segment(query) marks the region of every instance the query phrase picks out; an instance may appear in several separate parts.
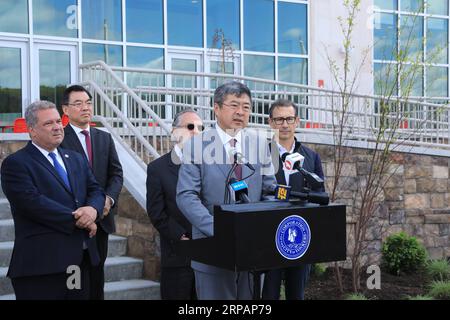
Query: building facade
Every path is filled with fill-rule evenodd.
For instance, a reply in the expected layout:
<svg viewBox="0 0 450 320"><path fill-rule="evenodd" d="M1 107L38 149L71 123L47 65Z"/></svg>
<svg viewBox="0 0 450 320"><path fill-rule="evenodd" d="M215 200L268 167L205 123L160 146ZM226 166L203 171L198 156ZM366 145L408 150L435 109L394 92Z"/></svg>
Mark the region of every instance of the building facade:
<svg viewBox="0 0 450 320"><path fill-rule="evenodd" d="M226 73L323 87L332 89L336 88L330 68L330 60L341 63L344 53L338 17L345 17L346 11L342 1L322 0L318 1L298 0L2 0L0 6L0 126L6 126L22 114L25 107L33 100L46 99L60 104L61 94L66 85L80 80L78 66L87 61L102 60L112 66L132 67L214 73ZM399 57L407 47L409 57L416 60L418 66L411 76L412 86L410 95L421 97L447 97L449 69L448 56L449 30L449 0L362 0L355 24L351 64L351 68L358 71L357 92L365 94L380 94L384 83L399 77ZM402 93L401 80L396 93Z"/></svg>

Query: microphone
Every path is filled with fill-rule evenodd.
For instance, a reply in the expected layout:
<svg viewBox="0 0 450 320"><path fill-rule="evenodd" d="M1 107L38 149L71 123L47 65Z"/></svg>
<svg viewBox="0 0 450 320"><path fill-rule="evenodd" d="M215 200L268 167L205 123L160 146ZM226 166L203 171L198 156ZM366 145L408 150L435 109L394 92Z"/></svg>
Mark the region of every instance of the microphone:
<svg viewBox="0 0 450 320"><path fill-rule="evenodd" d="M238 181L234 178L230 178L230 185L234 192L235 192L235 196L236 200L240 200L242 204L243 203L249 203L250 201L249 197L248 196L248 187L245 181L241 180L242 181Z"/></svg>
<svg viewBox="0 0 450 320"><path fill-rule="evenodd" d="M320 192L306 191L303 192L293 191L290 186L276 184L271 186L269 192L273 194L277 200L285 201L289 201L293 197L297 198L301 200L322 205L329 205L329 197L328 193L324 192Z"/></svg>
<svg viewBox="0 0 450 320"><path fill-rule="evenodd" d="M298 153L292 153L292 154L285 152L281 158L285 165L288 170L297 170L301 173L308 183L313 189L317 189L323 187L324 180L314 173L308 171L303 168L302 167L304 160L304 156Z"/></svg>
<svg viewBox="0 0 450 320"><path fill-rule="evenodd" d="M298 153L293 153L291 154L287 152L283 154L281 158L285 165L285 167L289 170L296 170L300 171L300 168L302 168L305 157Z"/></svg>
<svg viewBox="0 0 450 320"><path fill-rule="evenodd" d="M244 157L242 153L238 152L235 148L231 148L229 151L229 156L232 157L233 157L235 163L243 164L247 166L250 170L255 171L254 167L250 164L248 160Z"/></svg>

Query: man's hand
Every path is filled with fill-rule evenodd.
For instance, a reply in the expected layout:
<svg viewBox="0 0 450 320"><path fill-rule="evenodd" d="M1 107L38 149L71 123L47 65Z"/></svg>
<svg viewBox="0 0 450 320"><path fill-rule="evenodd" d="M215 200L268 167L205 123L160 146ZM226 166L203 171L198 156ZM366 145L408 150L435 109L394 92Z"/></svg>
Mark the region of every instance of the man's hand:
<svg viewBox="0 0 450 320"><path fill-rule="evenodd" d="M81 207L74 211L73 214L76 220L76 226L80 228L87 229L92 223L95 224L95 222L97 215L97 210L90 206L84 206L86 207Z"/></svg>
<svg viewBox="0 0 450 320"><path fill-rule="evenodd" d="M105 198L105 204L103 210L103 217L106 217L109 213L111 209L112 203L111 197L107 196Z"/></svg>
<svg viewBox="0 0 450 320"><path fill-rule="evenodd" d="M89 237L91 238L95 236L97 231L97 224L94 222L89 225L88 225L86 229L89 231Z"/></svg>

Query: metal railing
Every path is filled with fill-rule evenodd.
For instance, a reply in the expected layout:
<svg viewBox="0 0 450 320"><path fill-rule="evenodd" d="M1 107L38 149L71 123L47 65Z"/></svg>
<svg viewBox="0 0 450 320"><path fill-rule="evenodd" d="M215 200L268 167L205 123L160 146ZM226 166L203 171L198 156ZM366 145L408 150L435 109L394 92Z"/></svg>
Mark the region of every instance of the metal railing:
<svg viewBox="0 0 450 320"><path fill-rule="evenodd" d="M207 124L214 121L212 98L215 88L226 81L237 80L245 83L252 90L253 108L249 125L256 127L267 127L269 107L273 101L279 98L286 98L296 103L301 120L297 132L313 132L333 136L341 127L346 140L376 141L379 137L381 127L382 140L395 139L396 143L437 148L450 149L450 109L442 100L437 103L429 103L417 100L387 99L381 97L355 94L347 95L334 91L289 83L232 75L200 73L120 67L111 67L100 61L80 65L83 81L88 81L96 94L96 114L101 115L113 130L126 141L130 147L145 163L170 150L170 134L172 118L178 112L187 108L192 108L198 111Z"/></svg>

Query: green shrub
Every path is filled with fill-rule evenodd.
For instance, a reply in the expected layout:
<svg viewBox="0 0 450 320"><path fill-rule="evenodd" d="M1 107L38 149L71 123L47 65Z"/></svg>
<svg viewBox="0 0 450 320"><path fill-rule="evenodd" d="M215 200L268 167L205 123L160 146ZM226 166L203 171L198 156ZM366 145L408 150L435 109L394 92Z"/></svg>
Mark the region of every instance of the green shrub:
<svg viewBox="0 0 450 320"><path fill-rule="evenodd" d="M318 278L322 277L325 273L327 269L327 268L324 264L320 263L316 263L312 265L311 270L311 275Z"/></svg>
<svg viewBox="0 0 450 320"><path fill-rule="evenodd" d="M427 273L433 281L434 280L438 280L443 281L450 280L450 266L449 262L445 259L440 259L442 260L432 260L428 262L427 267Z"/></svg>
<svg viewBox="0 0 450 320"><path fill-rule="evenodd" d="M415 237L408 236L405 232L402 232L392 235L387 238L382 247L382 267L388 272L392 274L398 275L401 273L410 273L422 269L425 265L427 258L427 253L424 247L418 241Z"/></svg>
<svg viewBox="0 0 450 320"><path fill-rule="evenodd" d="M407 300L434 300L433 297L425 295L418 295L416 296L409 296L408 295Z"/></svg>
<svg viewBox="0 0 450 320"><path fill-rule="evenodd" d="M368 300L368 298L362 294L360 293L353 293L348 295L347 294L346 300Z"/></svg>
<svg viewBox="0 0 450 320"><path fill-rule="evenodd" d="M431 285L431 288L428 294L434 298L437 299L444 299L449 300L450 298L450 281L433 281Z"/></svg>

